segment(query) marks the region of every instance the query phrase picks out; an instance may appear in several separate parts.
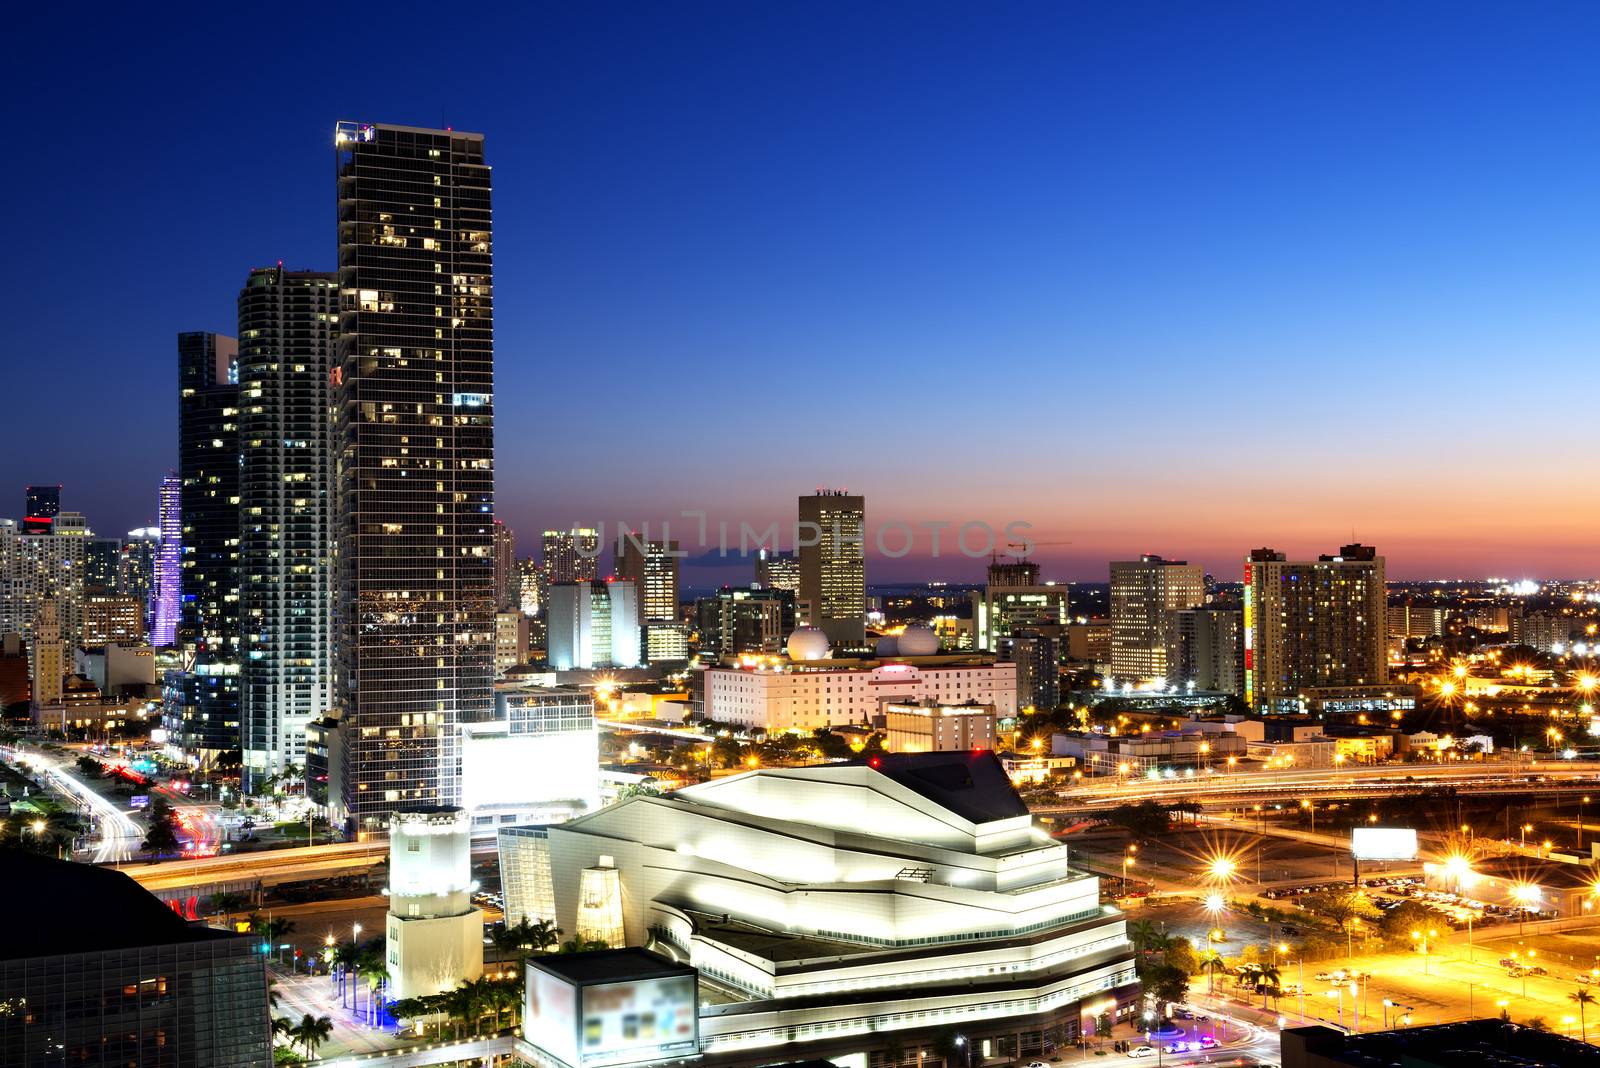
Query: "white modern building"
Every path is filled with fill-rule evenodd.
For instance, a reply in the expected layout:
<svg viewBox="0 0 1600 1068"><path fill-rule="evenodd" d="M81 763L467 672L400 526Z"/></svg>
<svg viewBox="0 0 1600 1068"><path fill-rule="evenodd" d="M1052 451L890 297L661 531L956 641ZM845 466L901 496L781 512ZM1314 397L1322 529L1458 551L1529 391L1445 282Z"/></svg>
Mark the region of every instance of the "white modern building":
<svg viewBox="0 0 1600 1068"><path fill-rule="evenodd" d="M590 582L552 583L548 589L547 636L549 664L558 671L581 669L638 667L642 662L640 633L636 604L637 590L633 582L609 579Z"/></svg>
<svg viewBox="0 0 1600 1068"><path fill-rule="evenodd" d="M529 687L496 690L496 720L461 725L462 803L469 813L474 833L482 834L504 825L559 822L599 808L600 800L599 744L592 693L578 689Z"/></svg>
<svg viewBox="0 0 1600 1068"><path fill-rule="evenodd" d="M1121 912L1100 903L1098 878L1070 866L1067 848L1037 829L992 752L884 756L860 763L752 771L658 796L637 797L515 843L527 852L546 851L556 922L588 938L610 926L625 946L646 948L695 969L700 986L697 1050L710 1063L760 1063L825 1056L839 1064L889 1047L919 1048L940 1031L958 1029L979 1057L1022 1057L1072 1042L1097 1014L1125 1015L1137 1001L1134 959ZM535 1063L574 1063L543 1048L518 1052Z"/></svg>
<svg viewBox="0 0 1600 1068"><path fill-rule="evenodd" d="M386 923L386 960L392 1000L421 996L452 990L462 981L482 976L483 914L470 903L475 888L470 869L470 821L467 812L451 806L395 812L390 825L389 907Z"/></svg>
<svg viewBox="0 0 1600 1068"><path fill-rule="evenodd" d="M924 701L890 703L886 707L887 748L894 753L940 752L966 750L991 749L995 748L996 718L994 706L986 704L954 704Z"/></svg>
<svg viewBox="0 0 1600 1068"><path fill-rule="evenodd" d="M1016 664L973 653L858 660L801 659L793 641L789 662L760 659L705 670L706 716L712 720L748 728L809 731L825 726L867 722L885 713L886 705L929 701L947 705L992 704L996 718L1015 717L1017 710Z"/></svg>

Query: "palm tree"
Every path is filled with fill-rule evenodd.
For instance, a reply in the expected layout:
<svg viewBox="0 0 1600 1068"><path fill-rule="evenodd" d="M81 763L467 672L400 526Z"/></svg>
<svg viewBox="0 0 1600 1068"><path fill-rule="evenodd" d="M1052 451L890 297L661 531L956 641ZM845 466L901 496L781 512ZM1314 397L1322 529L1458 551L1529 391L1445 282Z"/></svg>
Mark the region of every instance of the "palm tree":
<svg viewBox="0 0 1600 1068"><path fill-rule="evenodd" d="M1148 950L1156 933L1155 925L1150 920L1140 920L1127 923L1127 936L1137 952L1144 952Z"/></svg>
<svg viewBox="0 0 1600 1068"><path fill-rule="evenodd" d="M387 968L381 950L375 945L367 948L361 955L356 966L356 974L358 978L367 982L369 989L369 1017L375 1022L377 1018L377 1010L381 1002L380 993L387 980Z"/></svg>
<svg viewBox="0 0 1600 1068"><path fill-rule="evenodd" d="M1262 967L1257 977L1257 983L1263 997L1263 1011L1267 1010L1267 1001L1269 994L1274 998L1278 997L1281 989L1282 974L1276 963L1269 963Z"/></svg>
<svg viewBox="0 0 1600 1068"><path fill-rule="evenodd" d="M315 1017L306 1013L301 1022L293 1028L291 1035L302 1044L305 1049L308 1060L315 1059L315 1050L331 1037L333 1027L331 1019L327 1016Z"/></svg>
<svg viewBox="0 0 1600 1068"><path fill-rule="evenodd" d="M341 1001L341 1006L345 1005L347 985L353 990L354 984L353 979L356 968L360 960L362 951L360 945L352 941L348 943L341 943L335 948L332 959L332 965L339 969Z"/></svg>
<svg viewBox="0 0 1600 1068"><path fill-rule="evenodd" d="M1582 1041L1587 1043L1586 1028L1586 1008L1588 1004L1595 1003L1597 999L1588 989L1580 988L1568 994L1568 999L1577 1004L1580 1015L1580 1024Z"/></svg>
<svg viewBox="0 0 1600 1068"><path fill-rule="evenodd" d="M281 1000L281 995L276 989L276 980L269 978L268 982L267 995L269 1007L269 1011L274 1010L278 1008Z"/></svg>
<svg viewBox="0 0 1600 1068"><path fill-rule="evenodd" d="M1214 993L1216 973L1220 972L1226 975L1227 965L1221 955L1214 949L1208 949L1202 954L1200 962L1202 970L1208 974L1208 993Z"/></svg>

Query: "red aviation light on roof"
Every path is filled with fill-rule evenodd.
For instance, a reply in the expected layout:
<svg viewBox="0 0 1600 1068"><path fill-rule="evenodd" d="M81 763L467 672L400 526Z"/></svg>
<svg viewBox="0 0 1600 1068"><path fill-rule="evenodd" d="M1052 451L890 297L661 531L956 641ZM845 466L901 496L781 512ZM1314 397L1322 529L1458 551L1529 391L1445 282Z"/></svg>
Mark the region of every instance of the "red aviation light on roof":
<svg viewBox="0 0 1600 1068"><path fill-rule="evenodd" d="M868 763L869 767L876 769L881 768L881 759L875 755L869 758Z"/></svg>

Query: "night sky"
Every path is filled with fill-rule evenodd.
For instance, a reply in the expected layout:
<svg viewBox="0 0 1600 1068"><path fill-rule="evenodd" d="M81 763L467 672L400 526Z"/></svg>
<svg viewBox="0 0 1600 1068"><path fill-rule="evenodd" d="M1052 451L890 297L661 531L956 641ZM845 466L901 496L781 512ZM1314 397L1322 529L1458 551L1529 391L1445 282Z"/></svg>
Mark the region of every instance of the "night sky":
<svg viewBox="0 0 1600 1068"><path fill-rule="evenodd" d="M1052 4L711 3L358 6L117 6L44 5L8 31L5 293L6 447L0 457L0 515L19 515L26 481L65 483L63 502L107 534L154 521L157 480L176 463L175 333L198 328L234 334L236 293L251 266L334 267L332 125L340 118L484 131L495 174L498 512L526 538L545 525L658 521L695 508L733 524L794 520L794 496L825 484L867 494L870 521L1032 522L1047 577L1105 579L1105 561L1148 551L1198 560L1230 580L1250 547L1327 552L1353 535L1380 546L1395 577L1595 575L1594 366L1600 334L1599 11L1593 4ZM980 578L981 562L960 558L871 562L868 578Z"/></svg>

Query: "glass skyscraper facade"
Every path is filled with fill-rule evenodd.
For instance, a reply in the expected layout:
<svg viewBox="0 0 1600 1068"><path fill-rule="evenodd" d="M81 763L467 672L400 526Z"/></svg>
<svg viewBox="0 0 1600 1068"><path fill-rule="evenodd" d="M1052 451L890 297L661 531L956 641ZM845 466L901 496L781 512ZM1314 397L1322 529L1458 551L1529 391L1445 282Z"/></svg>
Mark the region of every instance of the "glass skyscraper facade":
<svg viewBox="0 0 1600 1068"><path fill-rule="evenodd" d="M305 723L331 706L332 468L329 387L338 316L336 275L329 273L285 271L281 266L253 270L238 298L240 416L240 505L241 747L247 787L305 759Z"/></svg>
<svg viewBox="0 0 1600 1068"><path fill-rule="evenodd" d="M205 331L178 334L179 378L179 472L182 488L181 580L182 600L179 642L194 649L195 704L170 720L180 725L182 750L204 762L239 746L238 629L239 472L237 340Z"/></svg>
<svg viewBox="0 0 1600 1068"><path fill-rule="evenodd" d="M335 704L339 722L339 788L344 814L357 831L376 830L396 808L457 803L460 793L458 723L492 719L494 631L493 545L493 351L491 178L481 134L341 121L336 130L339 328L333 383L336 482Z"/></svg>

